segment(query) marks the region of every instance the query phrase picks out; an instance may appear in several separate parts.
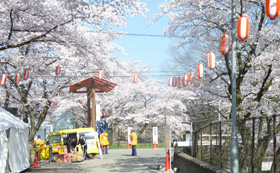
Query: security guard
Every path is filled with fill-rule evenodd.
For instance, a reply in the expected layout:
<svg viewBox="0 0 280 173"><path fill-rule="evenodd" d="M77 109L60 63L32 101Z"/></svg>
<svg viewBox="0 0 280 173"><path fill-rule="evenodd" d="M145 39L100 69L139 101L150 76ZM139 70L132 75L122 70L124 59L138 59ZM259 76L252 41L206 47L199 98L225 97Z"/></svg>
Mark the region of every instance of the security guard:
<svg viewBox="0 0 280 173"><path fill-rule="evenodd" d="M137 156L136 148L137 142L137 136L133 129L131 129L130 138L131 138L132 152L132 156Z"/></svg>
<svg viewBox="0 0 280 173"><path fill-rule="evenodd" d="M36 140L34 140L33 145L34 148L38 148L42 146L44 144L43 140L42 140L40 135L38 135ZM35 150L37 157L38 161L40 161L40 154L38 149L35 149ZM41 149L40 152L42 151Z"/></svg>
<svg viewBox="0 0 280 173"><path fill-rule="evenodd" d="M100 136L100 141L102 145L102 153L103 155L105 151L105 154L108 154L108 147L109 143L108 138L108 133L104 132L106 131L104 129L103 132Z"/></svg>

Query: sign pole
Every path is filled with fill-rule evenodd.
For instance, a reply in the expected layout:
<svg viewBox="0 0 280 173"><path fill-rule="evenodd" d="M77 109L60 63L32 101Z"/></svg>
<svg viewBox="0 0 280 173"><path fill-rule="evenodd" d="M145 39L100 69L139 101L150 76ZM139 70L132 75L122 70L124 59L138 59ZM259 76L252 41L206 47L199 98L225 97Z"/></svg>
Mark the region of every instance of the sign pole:
<svg viewBox="0 0 280 173"><path fill-rule="evenodd" d="M238 142L237 131L237 127L236 120L237 122L236 115L236 29L237 31L236 23L236 19L235 21L236 15L236 7L235 0L232 0L232 28L231 32L232 42L232 67L231 82L232 102L232 126L231 145L231 172L234 173L238 173L239 171L238 151Z"/></svg>

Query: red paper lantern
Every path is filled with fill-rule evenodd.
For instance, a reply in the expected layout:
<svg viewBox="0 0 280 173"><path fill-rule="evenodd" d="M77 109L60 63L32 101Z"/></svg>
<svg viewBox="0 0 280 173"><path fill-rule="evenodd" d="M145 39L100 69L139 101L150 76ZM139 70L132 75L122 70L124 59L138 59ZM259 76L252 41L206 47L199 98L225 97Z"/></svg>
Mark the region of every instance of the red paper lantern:
<svg viewBox="0 0 280 173"><path fill-rule="evenodd" d="M181 88L182 86L182 82L180 77L177 78L178 82L178 87Z"/></svg>
<svg viewBox="0 0 280 173"><path fill-rule="evenodd" d="M188 80L187 82L188 78L187 74L184 74L182 80L183 81L182 84L185 88L188 84Z"/></svg>
<svg viewBox="0 0 280 173"><path fill-rule="evenodd" d="M230 43L231 39L229 35L226 33L224 33L221 39L221 51L222 55L225 55L229 52L230 48Z"/></svg>
<svg viewBox="0 0 280 173"><path fill-rule="evenodd" d="M241 41L245 41L248 37L249 29L249 19L245 16L241 16L238 20L237 29L237 33L238 37Z"/></svg>
<svg viewBox="0 0 280 173"><path fill-rule="evenodd" d="M199 63L197 66L197 74L198 78L200 78L201 79L204 75L204 68L203 64Z"/></svg>
<svg viewBox="0 0 280 173"><path fill-rule="evenodd" d="M168 86L171 86L172 84L172 77L169 77L168 84Z"/></svg>
<svg viewBox="0 0 280 173"><path fill-rule="evenodd" d="M19 83L20 79L20 74L17 72L15 75L14 83L17 84Z"/></svg>
<svg viewBox="0 0 280 173"><path fill-rule="evenodd" d="M24 72L24 80L28 80L29 76L29 72L30 71L26 70Z"/></svg>
<svg viewBox="0 0 280 173"><path fill-rule="evenodd" d="M59 75L61 72L61 68L58 64L58 66L56 66L56 75Z"/></svg>
<svg viewBox="0 0 280 173"><path fill-rule="evenodd" d="M192 84L194 78L194 74L191 70L191 72L189 72L188 78L189 76L189 80Z"/></svg>
<svg viewBox="0 0 280 173"><path fill-rule="evenodd" d="M85 104L83 99L82 102L82 106L86 105Z"/></svg>
<svg viewBox="0 0 280 173"><path fill-rule="evenodd" d="M279 15L280 5L280 0L266 0L266 13L267 17L268 17L272 20L273 20Z"/></svg>
<svg viewBox="0 0 280 173"><path fill-rule="evenodd" d="M137 74L134 74L133 81L135 84L137 80Z"/></svg>
<svg viewBox="0 0 280 173"><path fill-rule="evenodd" d="M177 86L177 80L175 76L172 80L172 86L175 87Z"/></svg>
<svg viewBox="0 0 280 173"><path fill-rule="evenodd" d="M213 52L209 52L211 53L208 53L207 58L207 64L209 69L212 70L215 68L215 62L216 62L215 58L215 54Z"/></svg>
<svg viewBox="0 0 280 173"><path fill-rule="evenodd" d="M1 77L0 83L1 82L0 84L4 86L6 84L7 76L6 74L2 74Z"/></svg>
<svg viewBox="0 0 280 173"><path fill-rule="evenodd" d="M103 79L103 71L101 69L99 72L99 79Z"/></svg>

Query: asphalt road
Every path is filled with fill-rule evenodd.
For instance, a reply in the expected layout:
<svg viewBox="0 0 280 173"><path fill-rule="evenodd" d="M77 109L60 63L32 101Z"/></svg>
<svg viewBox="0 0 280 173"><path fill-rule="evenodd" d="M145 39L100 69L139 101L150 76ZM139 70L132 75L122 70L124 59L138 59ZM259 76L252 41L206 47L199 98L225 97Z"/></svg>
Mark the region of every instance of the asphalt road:
<svg viewBox="0 0 280 173"><path fill-rule="evenodd" d="M164 172L165 163L166 157L166 153L165 149L137 149L138 156L131 156L131 150L122 149L114 150L109 150L109 154L103 155L102 160L99 154L95 159L86 160L81 162L64 163L60 163L52 162L51 163L45 162L39 162L39 168L32 168L28 171L34 172L38 172L43 173L41 172L70 173L81 173L88 172L105 173L109 172L120 173L126 172L133 173L153 173ZM162 167L159 171L158 169L159 164ZM171 153L171 158L173 155Z"/></svg>

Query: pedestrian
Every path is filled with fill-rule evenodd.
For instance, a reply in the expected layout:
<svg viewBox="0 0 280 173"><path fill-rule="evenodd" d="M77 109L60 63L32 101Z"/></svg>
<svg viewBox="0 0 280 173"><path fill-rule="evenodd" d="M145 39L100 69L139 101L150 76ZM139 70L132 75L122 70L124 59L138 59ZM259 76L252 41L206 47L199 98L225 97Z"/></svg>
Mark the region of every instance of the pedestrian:
<svg viewBox="0 0 280 173"><path fill-rule="evenodd" d="M131 129L130 138L131 138L132 152L132 156L137 156L136 148L137 142L137 136L133 129Z"/></svg>
<svg viewBox="0 0 280 173"><path fill-rule="evenodd" d="M71 153L75 151L75 148L77 144L77 139L74 137L70 138L69 138L68 142L69 148L69 150Z"/></svg>
<svg viewBox="0 0 280 173"><path fill-rule="evenodd" d="M38 135L36 140L34 140L33 145L34 148L38 148L42 146L44 144L43 140L42 140L40 135ZM35 153L37 156L38 161L40 161L40 152L42 151L41 148L39 153L39 149L35 149Z"/></svg>
<svg viewBox="0 0 280 173"><path fill-rule="evenodd" d="M79 140L77 144L78 146L80 143L83 151L83 160L87 159L86 158L87 152L87 143L85 137L84 139L84 134L80 134Z"/></svg>
<svg viewBox="0 0 280 173"><path fill-rule="evenodd" d="M106 131L104 129L103 132L100 136L100 142L102 146L102 154L108 154L108 148L109 142L108 137L108 133L104 132Z"/></svg>

